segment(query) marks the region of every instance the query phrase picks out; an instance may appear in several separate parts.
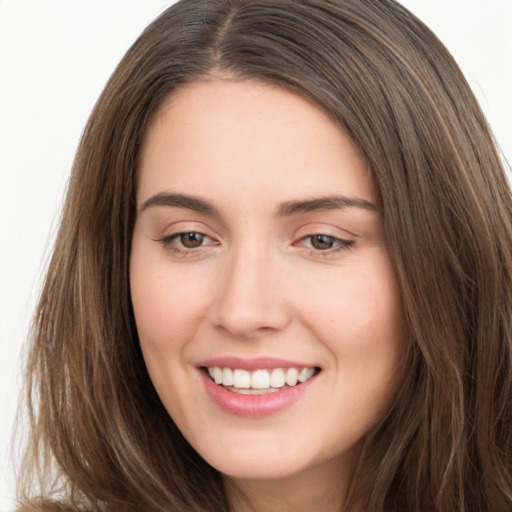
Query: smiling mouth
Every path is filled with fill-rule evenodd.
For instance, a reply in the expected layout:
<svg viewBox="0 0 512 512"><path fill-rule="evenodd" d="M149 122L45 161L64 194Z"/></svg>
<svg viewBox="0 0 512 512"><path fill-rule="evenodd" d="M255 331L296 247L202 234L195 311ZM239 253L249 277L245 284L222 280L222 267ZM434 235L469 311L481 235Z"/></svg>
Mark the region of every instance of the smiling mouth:
<svg viewBox="0 0 512 512"><path fill-rule="evenodd" d="M232 392L249 395L256 395L273 393L302 384L321 371L319 367L313 367L298 368L294 367L286 368L260 369L254 371L250 371L242 369L223 368L216 366L210 367L203 367L212 380L218 385Z"/></svg>

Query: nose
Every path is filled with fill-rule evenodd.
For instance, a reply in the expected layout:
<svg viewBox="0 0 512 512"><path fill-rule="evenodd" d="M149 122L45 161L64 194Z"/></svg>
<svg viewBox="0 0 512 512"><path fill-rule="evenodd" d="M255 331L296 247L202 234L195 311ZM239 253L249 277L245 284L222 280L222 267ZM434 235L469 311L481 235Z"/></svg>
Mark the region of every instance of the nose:
<svg viewBox="0 0 512 512"><path fill-rule="evenodd" d="M216 298L211 309L211 319L216 328L223 330L234 337L247 339L266 335L284 329L290 321L291 317L290 307L287 300L286 281L283 277L283 271L268 252L253 250L244 250L232 255L225 263L224 271L218 276L220 284Z"/></svg>

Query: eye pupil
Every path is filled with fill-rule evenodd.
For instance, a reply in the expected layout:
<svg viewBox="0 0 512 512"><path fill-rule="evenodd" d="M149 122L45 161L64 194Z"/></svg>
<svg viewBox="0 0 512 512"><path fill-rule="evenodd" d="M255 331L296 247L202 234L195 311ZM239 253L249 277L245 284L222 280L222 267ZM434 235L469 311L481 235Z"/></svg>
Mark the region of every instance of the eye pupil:
<svg viewBox="0 0 512 512"><path fill-rule="evenodd" d="M189 248L195 248L201 246L204 240L204 235L200 233L194 232L186 233L180 235L180 240L183 246Z"/></svg>
<svg viewBox="0 0 512 512"><path fill-rule="evenodd" d="M326 235L313 235L311 238L311 245L316 249L324 250L332 248L334 243L334 238Z"/></svg>

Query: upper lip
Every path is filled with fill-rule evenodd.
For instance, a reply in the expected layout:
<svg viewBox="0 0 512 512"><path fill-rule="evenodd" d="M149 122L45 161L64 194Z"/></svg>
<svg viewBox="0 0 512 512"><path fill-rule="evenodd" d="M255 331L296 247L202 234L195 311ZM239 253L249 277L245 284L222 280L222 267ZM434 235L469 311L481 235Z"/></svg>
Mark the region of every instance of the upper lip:
<svg viewBox="0 0 512 512"><path fill-rule="evenodd" d="M248 359L228 356L229 357L215 357L204 360L197 363L197 367L216 367L236 369L243 369L249 371L254 371L260 369L289 368L293 367L299 369L309 367L318 367L318 365L305 363L272 357L260 357Z"/></svg>

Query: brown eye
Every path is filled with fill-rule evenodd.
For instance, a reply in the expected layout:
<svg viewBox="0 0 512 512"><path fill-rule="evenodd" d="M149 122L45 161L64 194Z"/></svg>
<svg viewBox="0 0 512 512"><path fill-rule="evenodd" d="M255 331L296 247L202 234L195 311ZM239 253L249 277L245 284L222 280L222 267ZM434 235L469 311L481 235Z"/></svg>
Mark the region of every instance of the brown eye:
<svg viewBox="0 0 512 512"><path fill-rule="evenodd" d="M334 245L336 239L333 237L325 235L312 235L311 238L311 243L310 241L312 247L318 250L324 250L331 249Z"/></svg>
<svg viewBox="0 0 512 512"><path fill-rule="evenodd" d="M182 245L187 248L195 248L199 247L203 244L205 239L205 235L201 233L195 232L190 232L188 233L183 233L179 235L179 239Z"/></svg>

